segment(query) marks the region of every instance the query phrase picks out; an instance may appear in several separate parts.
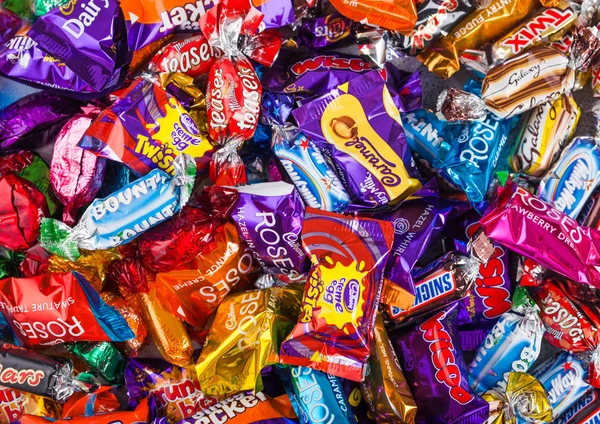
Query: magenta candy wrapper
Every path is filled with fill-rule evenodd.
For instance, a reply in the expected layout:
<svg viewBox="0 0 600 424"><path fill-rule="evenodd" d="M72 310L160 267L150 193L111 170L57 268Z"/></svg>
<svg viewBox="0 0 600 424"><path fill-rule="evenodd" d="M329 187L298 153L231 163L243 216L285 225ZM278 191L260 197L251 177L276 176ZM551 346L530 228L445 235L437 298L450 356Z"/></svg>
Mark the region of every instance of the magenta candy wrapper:
<svg viewBox="0 0 600 424"><path fill-rule="evenodd" d="M480 222L487 236L510 249L527 257L552 270L580 283L600 287L600 232L588 227L582 227L574 220L512 182L501 188L495 201L485 213Z"/></svg>

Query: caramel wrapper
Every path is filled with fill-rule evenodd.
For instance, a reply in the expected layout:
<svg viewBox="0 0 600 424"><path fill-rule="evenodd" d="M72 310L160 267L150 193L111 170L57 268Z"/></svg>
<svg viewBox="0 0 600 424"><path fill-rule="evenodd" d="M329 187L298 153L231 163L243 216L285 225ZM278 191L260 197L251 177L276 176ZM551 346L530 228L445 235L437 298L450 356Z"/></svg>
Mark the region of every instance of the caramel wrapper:
<svg viewBox="0 0 600 424"><path fill-rule="evenodd" d="M369 360L370 372L361 384L362 392L371 410L375 413L377 422L383 422L393 424L414 424L417 410L416 405L384 326L382 315L378 315L375 324L371 350L372 354Z"/></svg>
<svg viewBox="0 0 600 424"><path fill-rule="evenodd" d="M536 0L492 0L484 7L474 11L453 28L450 34L434 43L432 47L424 51L417 57L433 72L444 78L448 78L460 69L459 57L466 49L476 49L492 41L510 30L528 15L540 7L540 2ZM559 1L553 0L541 1L547 7L556 6Z"/></svg>
<svg viewBox="0 0 600 424"><path fill-rule="evenodd" d="M117 249L109 249L111 250L83 251L80 257L75 262L53 254L48 260L48 272L59 273L65 272L75 271L83 275L93 286L99 292L102 290L108 268L112 261L121 257Z"/></svg>
<svg viewBox="0 0 600 424"><path fill-rule="evenodd" d="M248 291L232 295L225 299L218 308L214 322L207 337L196 367L196 371L202 392L207 396L215 396L220 397L246 390L262 390L262 382L260 373L263 368L279 362L279 344L292 329L299 315L303 289L302 285L289 285L285 287L274 287L263 290Z"/></svg>

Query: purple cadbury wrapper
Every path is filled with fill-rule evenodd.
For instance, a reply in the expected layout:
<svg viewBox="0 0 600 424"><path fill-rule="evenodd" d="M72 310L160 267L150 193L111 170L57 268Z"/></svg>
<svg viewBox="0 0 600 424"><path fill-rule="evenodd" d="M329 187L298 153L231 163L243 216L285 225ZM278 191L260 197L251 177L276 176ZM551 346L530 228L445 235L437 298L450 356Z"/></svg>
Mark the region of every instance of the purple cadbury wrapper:
<svg viewBox="0 0 600 424"><path fill-rule="evenodd" d="M431 180L410 198L402 203L400 207L390 212L375 213L372 217L393 222L394 226L394 242L392 254L388 260L386 267L385 278L398 285L411 294L415 294L411 271L419 259L426 251L440 236L447 226L452 224L456 218L469 210L470 206L467 202L440 197L435 180Z"/></svg>
<svg viewBox="0 0 600 424"><path fill-rule="evenodd" d="M407 145L398 109L381 75L375 70L350 81L346 84L306 104L292 112L301 130L318 145L324 154L330 158L342 182L351 194L353 202L351 208L356 209L375 208L397 203L419 189L422 185L416 177L417 172L411 152Z"/></svg>
<svg viewBox="0 0 600 424"><path fill-rule="evenodd" d="M297 191L293 185L282 182L269 182L240 187L236 187L240 194L240 198L232 215L240 234L247 244L260 264L264 273L277 275L281 280L293 282L301 278L309 269L309 261L302 247L300 236L302 230L304 214L304 205Z"/></svg>
<svg viewBox="0 0 600 424"><path fill-rule="evenodd" d="M125 26L120 14L119 0L100 0L80 1L72 0L66 4L52 10L38 19L31 28L29 34L32 39L38 43L40 48L62 61L95 90L100 91L114 82L115 78L119 78L127 49L124 37Z"/></svg>
<svg viewBox="0 0 600 424"><path fill-rule="evenodd" d="M391 338L407 381L410 386L417 405L416 423L470 423L483 422L489 417L489 404L470 392L465 364L458 331L458 324L468 320L468 314L461 302L456 302L423 320L413 329Z"/></svg>
<svg viewBox="0 0 600 424"><path fill-rule="evenodd" d="M355 39L354 34L351 30L355 25L355 22L337 13L333 13L325 16L321 16L310 19L304 19L300 31L299 38L301 43L311 49L317 49L329 47L342 41L349 42Z"/></svg>

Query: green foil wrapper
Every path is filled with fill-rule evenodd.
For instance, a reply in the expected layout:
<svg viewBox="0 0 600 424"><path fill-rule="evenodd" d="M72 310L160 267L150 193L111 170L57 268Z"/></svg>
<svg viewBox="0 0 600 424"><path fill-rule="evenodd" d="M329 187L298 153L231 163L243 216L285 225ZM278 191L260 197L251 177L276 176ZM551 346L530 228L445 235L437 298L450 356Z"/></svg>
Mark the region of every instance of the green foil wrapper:
<svg viewBox="0 0 600 424"><path fill-rule="evenodd" d="M43 15L47 13L54 8L62 5L67 3L69 0L33 0L33 10L34 14L38 17Z"/></svg>
<svg viewBox="0 0 600 424"><path fill-rule="evenodd" d="M17 175L33 183L38 189L45 196L50 214L53 216L57 209L57 201L53 194L50 186L49 169L48 165L37 155L34 155L33 162L21 171Z"/></svg>
<svg viewBox="0 0 600 424"><path fill-rule="evenodd" d="M108 342L92 343L94 342L78 342L68 345L69 351L77 356L89 366L101 377L111 384L123 384L124 380L124 372L127 360L116 347L112 343Z"/></svg>

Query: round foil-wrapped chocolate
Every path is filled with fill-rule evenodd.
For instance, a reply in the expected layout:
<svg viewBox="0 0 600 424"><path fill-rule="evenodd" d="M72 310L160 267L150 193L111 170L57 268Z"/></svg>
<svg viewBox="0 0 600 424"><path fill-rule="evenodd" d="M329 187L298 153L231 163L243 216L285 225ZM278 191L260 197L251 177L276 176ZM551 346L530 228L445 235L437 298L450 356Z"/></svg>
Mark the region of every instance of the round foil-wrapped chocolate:
<svg viewBox="0 0 600 424"><path fill-rule="evenodd" d="M0 149L12 149L26 145L30 143L37 147L53 139L56 134L56 125L79 111L79 106L78 102L53 94L45 92L40 92L29 95L10 105L0 113Z"/></svg>
<svg viewBox="0 0 600 424"><path fill-rule="evenodd" d="M35 186L34 184L11 173L8 173L0 177L0 224L0 245L11 250L26 250L35 244L39 235L41 217L49 215L45 197Z"/></svg>
<svg viewBox="0 0 600 424"><path fill-rule="evenodd" d="M68 121L60 131L55 142L54 152L50 169L50 180L55 194L64 205L63 220L68 225L75 225L77 210L81 207L90 202L95 198L102 185L105 169L106 160L77 146L86 131L99 111L95 106L85 114L79 114Z"/></svg>

